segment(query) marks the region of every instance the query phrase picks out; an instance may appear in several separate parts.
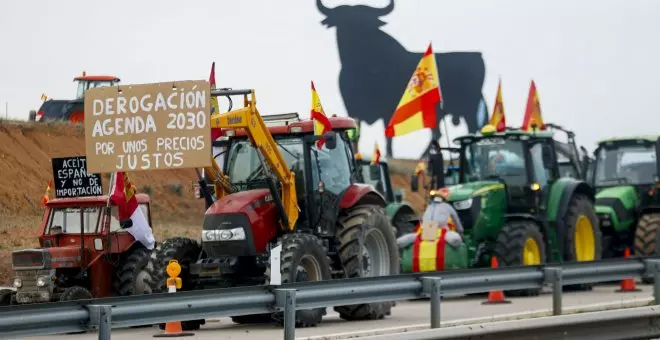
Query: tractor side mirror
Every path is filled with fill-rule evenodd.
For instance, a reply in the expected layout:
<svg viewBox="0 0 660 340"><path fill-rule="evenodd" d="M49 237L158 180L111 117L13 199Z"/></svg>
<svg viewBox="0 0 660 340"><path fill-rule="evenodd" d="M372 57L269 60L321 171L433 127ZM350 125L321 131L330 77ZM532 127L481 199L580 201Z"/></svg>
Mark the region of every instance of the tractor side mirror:
<svg viewBox="0 0 660 340"><path fill-rule="evenodd" d="M327 149L332 150L336 148L336 140L337 136L335 131L330 131L326 133L322 136L325 138L325 145Z"/></svg>
<svg viewBox="0 0 660 340"><path fill-rule="evenodd" d="M402 202L403 198L403 192L401 189L395 188L392 190L393 192L395 202Z"/></svg>
<svg viewBox="0 0 660 340"><path fill-rule="evenodd" d="M369 170L370 180L375 181L380 180L381 178L380 166L377 164L375 165L370 165Z"/></svg>
<svg viewBox="0 0 660 340"><path fill-rule="evenodd" d="M411 192L418 192L418 176L414 174L411 177L410 185L411 187Z"/></svg>

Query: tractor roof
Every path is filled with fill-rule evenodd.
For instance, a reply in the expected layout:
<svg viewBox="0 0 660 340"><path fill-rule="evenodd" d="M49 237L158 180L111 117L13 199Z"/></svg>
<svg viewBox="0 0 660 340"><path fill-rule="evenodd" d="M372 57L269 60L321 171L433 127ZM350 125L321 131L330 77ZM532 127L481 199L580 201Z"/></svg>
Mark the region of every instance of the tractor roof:
<svg viewBox="0 0 660 340"><path fill-rule="evenodd" d="M263 115L262 117L265 123L268 127L269 132L273 135L282 135L304 133L312 133L314 130L314 121L310 118L300 119L297 113L287 113L289 114ZM340 117L336 115L333 115L328 118L334 130L343 130L355 128L356 124L355 120L349 117ZM235 136L246 136L244 129L240 129L235 132ZM223 129L223 136L226 132L234 129Z"/></svg>
<svg viewBox="0 0 660 340"><path fill-rule="evenodd" d="M508 129L502 132L495 132L489 133L477 132L458 137L454 139L454 143L460 143L464 141L468 142L474 139L489 138L495 137L518 136L528 136L531 138L552 138L554 134L552 131L545 130L532 132L530 131L525 131L518 129Z"/></svg>
<svg viewBox="0 0 660 340"><path fill-rule="evenodd" d="M83 205L103 205L107 204L108 195L103 195L99 196L84 197L68 198L55 198L51 199L47 202L47 206L51 207L53 206L62 207L66 206L73 207ZM138 203L149 203L150 199L149 195L141 193L137 193L136 196Z"/></svg>
<svg viewBox="0 0 660 340"><path fill-rule="evenodd" d="M634 136L618 137L603 139L598 141L596 145L600 145L605 143L609 143L626 142L640 140L647 141L653 143L655 143L658 138L660 135L641 135L637 136Z"/></svg>
<svg viewBox="0 0 660 340"><path fill-rule="evenodd" d="M74 81L120 81L120 79L114 76L104 75L83 75L74 78Z"/></svg>

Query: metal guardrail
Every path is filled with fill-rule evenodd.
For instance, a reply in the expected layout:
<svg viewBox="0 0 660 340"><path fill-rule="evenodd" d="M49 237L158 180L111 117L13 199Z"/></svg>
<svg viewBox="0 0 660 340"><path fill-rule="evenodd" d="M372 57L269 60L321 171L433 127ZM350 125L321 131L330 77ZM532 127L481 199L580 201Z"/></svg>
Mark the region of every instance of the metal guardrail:
<svg viewBox="0 0 660 340"><path fill-rule="evenodd" d="M169 322L284 311L284 340L295 339L295 310L353 304L405 300L430 297L431 312L430 317L431 328L440 328L440 297L487 292L493 290L509 290L538 288L548 284L553 287L553 315L560 315L562 308L562 287L568 285L607 282L649 274L655 276L654 293L656 304L660 303L660 257L612 259L593 262L567 263L560 265L509 267L494 269L473 269L407 274L392 276L348 279L288 284L277 286L257 286L237 288L214 289L86 300L4 307L0 308L0 338L54 334L99 329L99 339L110 339L110 329Z"/></svg>
<svg viewBox="0 0 660 340"><path fill-rule="evenodd" d="M490 340L525 340L529 339L542 340L568 339L593 340L646 339L660 337L660 307L656 306L643 307L557 316L508 321L492 322L475 325L469 325L414 331L402 333L363 337L364 340L465 340L479 338L486 338Z"/></svg>

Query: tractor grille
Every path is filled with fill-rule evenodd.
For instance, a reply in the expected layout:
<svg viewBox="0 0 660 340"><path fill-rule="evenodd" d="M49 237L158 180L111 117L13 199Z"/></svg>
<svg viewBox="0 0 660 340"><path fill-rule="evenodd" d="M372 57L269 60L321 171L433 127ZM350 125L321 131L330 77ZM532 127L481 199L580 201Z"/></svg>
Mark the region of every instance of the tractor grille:
<svg viewBox="0 0 660 340"><path fill-rule="evenodd" d="M15 270L26 269L44 269L50 262L50 253L46 251L39 249L31 249L27 250L14 251L12 254L12 265Z"/></svg>
<svg viewBox="0 0 660 340"><path fill-rule="evenodd" d="M252 229L247 215L240 213L236 214L228 214L206 215L204 219L203 232L218 230L230 230L241 227L245 235L244 240L228 240L202 241L202 247L208 258L217 258L227 256L246 256L255 255L255 245L252 233Z"/></svg>

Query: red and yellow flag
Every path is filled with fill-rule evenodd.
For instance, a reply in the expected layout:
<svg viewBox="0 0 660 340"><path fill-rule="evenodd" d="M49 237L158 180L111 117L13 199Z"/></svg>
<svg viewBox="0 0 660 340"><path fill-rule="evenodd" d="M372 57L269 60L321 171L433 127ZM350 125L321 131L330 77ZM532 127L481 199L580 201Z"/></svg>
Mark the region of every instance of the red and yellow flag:
<svg viewBox="0 0 660 340"><path fill-rule="evenodd" d="M50 198L50 193L52 189L52 185L53 181L52 178L49 182L45 193L42 197L42 204L45 206L49 200Z"/></svg>
<svg viewBox="0 0 660 340"><path fill-rule="evenodd" d="M372 154L371 165L373 165L378 164L380 160L381 154L379 147L377 142L375 142L375 147L373 155Z"/></svg>
<svg viewBox="0 0 660 340"><path fill-rule="evenodd" d="M392 117L385 130L386 137L390 138L396 136L400 136L418 130L426 128L435 128L437 125L437 118L436 107L442 100L436 63L431 44L429 44L428 48L418 64Z"/></svg>
<svg viewBox="0 0 660 340"><path fill-rule="evenodd" d="M313 81L311 82L312 92L312 102L311 111L310 115L314 122L314 129L315 135L322 135L327 132L332 131L332 127L329 120L325 114L319 97L314 85ZM325 143L325 139L317 140L317 148L321 149L324 143Z"/></svg>
<svg viewBox="0 0 660 340"><path fill-rule="evenodd" d="M492 115L490 119L489 124L496 128L496 132L501 132L505 130L506 126L505 116L505 112L503 104L501 88L501 80L499 80L495 103Z"/></svg>
<svg viewBox="0 0 660 340"><path fill-rule="evenodd" d="M541 111L539 98L538 93L534 82L532 79L531 83L525 113L522 126L523 131L533 131L533 125L536 125L536 129L541 130L545 130L545 125L543 121Z"/></svg>
<svg viewBox="0 0 660 340"><path fill-rule="evenodd" d="M417 164L415 170L415 175L420 176L426 169L426 165L424 160L420 160Z"/></svg>
<svg viewBox="0 0 660 340"><path fill-rule="evenodd" d="M217 98L216 96L211 96L210 101L210 113L211 115L219 113L219 108ZM213 90L216 88L215 75L215 61L212 64L209 81L211 90ZM215 140L219 138L221 134L221 128L211 128L211 140Z"/></svg>

